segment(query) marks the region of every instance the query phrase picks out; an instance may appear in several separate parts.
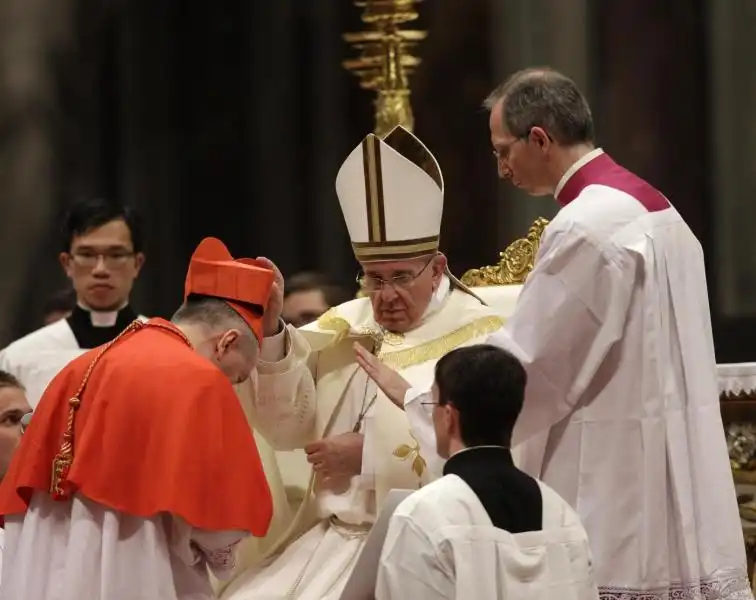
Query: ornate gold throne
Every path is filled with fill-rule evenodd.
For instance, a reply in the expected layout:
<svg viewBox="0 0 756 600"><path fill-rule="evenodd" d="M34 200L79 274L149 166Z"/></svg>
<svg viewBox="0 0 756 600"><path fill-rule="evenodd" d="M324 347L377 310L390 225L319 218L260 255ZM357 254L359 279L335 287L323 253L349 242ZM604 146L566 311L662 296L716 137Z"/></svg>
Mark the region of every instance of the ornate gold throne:
<svg viewBox="0 0 756 600"><path fill-rule="evenodd" d="M512 313L516 304L518 296L527 277L532 270L540 245L541 236L548 222L546 218L538 218L531 226L526 236L511 243L500 255L500 260L494 265L467 270L461 278L462 283L469 287L472 291L504 317L508 318Z"/></svg>

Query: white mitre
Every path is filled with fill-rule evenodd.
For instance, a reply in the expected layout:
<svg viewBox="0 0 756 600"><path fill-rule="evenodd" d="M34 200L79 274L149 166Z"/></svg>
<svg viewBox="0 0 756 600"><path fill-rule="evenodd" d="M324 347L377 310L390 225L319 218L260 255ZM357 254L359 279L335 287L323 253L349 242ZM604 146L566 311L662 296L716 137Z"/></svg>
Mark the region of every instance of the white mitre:
<svg viewBox="0 0 756 600"><path fill-rule="evenodd" d="M442 174L436 159L420 140L402 126L398 126L382 139L371 133L350 154L341 166L336 179L336 190L349 233L355 255L359 262L403 260L432 254L438 251L443 208L444 186Z"/></svg>

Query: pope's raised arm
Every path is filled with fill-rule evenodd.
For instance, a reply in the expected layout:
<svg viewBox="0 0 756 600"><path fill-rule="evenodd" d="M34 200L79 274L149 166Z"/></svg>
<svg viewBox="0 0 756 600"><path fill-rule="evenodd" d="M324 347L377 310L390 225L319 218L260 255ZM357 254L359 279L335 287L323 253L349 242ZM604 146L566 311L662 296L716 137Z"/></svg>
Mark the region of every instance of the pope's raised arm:
<svg viewBox="0 0 756 600"><path fill-rule="evenodd" d="M257 391L252 396L253 419L256 426L275 450L288 450L302 448L313 439L314 433L316 400L313 376L308 365L312 354L310 346L302 334L290 326L285 326L281 323L280 332L264 339L257 371Z"/></svg>
<svg viewBox="0 0 756 600"><path fill-rule="evenodd" d="M281 319L285 281L280 271L272 261L260 256L258 261L274 272L274 280L264 317L263 327L264 337L257 369L257 381L251 381L250 385L256 385L256 389L250 393L250 408L254 424L275 450L288 450L301 448L312 440L315 420L315 400L314 381L308 365L311 354L310 346L303 336L293 327L285 325Z"/></svg>

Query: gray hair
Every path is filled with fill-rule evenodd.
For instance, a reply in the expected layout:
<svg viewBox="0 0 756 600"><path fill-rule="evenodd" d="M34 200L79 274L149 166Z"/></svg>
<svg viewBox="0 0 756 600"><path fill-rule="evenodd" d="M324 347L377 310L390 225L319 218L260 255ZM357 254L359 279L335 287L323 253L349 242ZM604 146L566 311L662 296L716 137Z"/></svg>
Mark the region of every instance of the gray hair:
<svg viewBox="0 0 756 600"><path fill-rule="evenodd" d="M570 146L583 143L592 143L594 139L594 126L589 105L577 86L573 81L564 75L550 68L530 68L515 73L493 91L484 101L483 106L490 111L501 102L502 117L508 131L516 138L525 138L533 127L541 127L558 143L565 146Z"/></svg>
<svg viewBox="0 0 756 600"><path fill-rule="evenodd" d="M257 343L256 337L247 323L228 303L220 299L206 296L190 296L176 312L171 319L173 323L191 323L205 326L214 331L226 329L239 329L245 337L250 337Z"/></svg>

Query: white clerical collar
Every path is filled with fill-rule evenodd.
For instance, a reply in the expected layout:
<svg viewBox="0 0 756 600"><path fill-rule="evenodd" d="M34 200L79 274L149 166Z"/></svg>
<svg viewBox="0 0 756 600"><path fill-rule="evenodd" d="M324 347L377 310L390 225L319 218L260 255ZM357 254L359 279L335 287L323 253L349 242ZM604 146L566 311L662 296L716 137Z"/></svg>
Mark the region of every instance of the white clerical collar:
<svg viewBox="0 0 756 600"><path fill-rule="evenodd" d="M570 166L564 174L557 185L554 192L554 197L557 198L564 187L571 177L581 168L597 157L603 154L604 152L602 148L596 148L583 156Z"/></svg>
<svg viewBox="0 0 756 600"><path fill-rule="evenodd" d="M421 322L426 320L429 317L440 310L451 290L451 283L448 277L444 274L441 279L438 289L434 293L422 317Z"/></svg>
<svg viewBox="0 0 756 600"><path fill-rule="evenodd" d="M95 327L113 327L116 323L120 311L127 306L128 302L124 303L118 310L112 311L96 311L87 307L81 302L77 302L77 305L83 310L89 314L92 326Z"/></svg>

